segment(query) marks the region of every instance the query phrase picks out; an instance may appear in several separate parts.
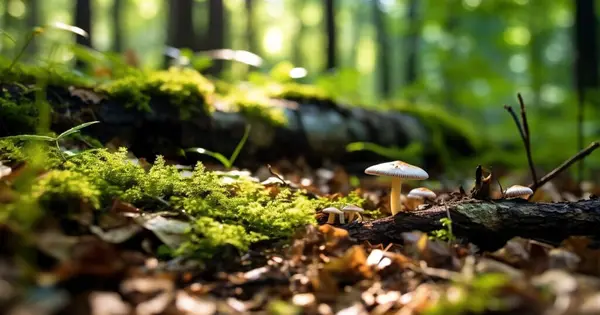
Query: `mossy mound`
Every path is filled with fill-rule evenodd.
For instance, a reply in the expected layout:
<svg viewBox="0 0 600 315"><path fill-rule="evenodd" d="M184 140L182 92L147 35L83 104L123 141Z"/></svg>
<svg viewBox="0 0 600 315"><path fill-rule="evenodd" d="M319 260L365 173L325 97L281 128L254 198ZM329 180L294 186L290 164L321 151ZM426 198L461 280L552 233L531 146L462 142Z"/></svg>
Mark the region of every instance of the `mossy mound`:
<svg viewBox="0 0 600 315"><path fill-rule="evenodd" d="M25 202L33 209L40 209L42 215L31 216L38 219L46 215L60 213L66 209L71 213L84 208L97 210L99 215L110 208L115 200L131 203L146 212L167 211L176 214L186 213L190 227L185 235L187 241L170 254L196 256L200 258L207 258L224 245L231 245L243 252L255 242L289 238L299 227L316 223L315 210L331 205L332 201L326 198L310 196L299 190L293 190L288 187L273 187L267 189L251 177L219 173L206 170L202 163L198 163L190 174L185 175L173 165L167 165L162 157L158 156L154 164L147 170L129 159L127 150L123 148L113 154L105 149L84 152L72 157L40 176L31 177L29 185L22 185L17 197L10 203L3 205L4 219L20 221L27 209L21 208ZM360 204L364 201L352 194L335 201L341 204L349 203ZM13 152L1 152L13 156L27 156ZM11 150L21 150L4 145Z"/></svg>

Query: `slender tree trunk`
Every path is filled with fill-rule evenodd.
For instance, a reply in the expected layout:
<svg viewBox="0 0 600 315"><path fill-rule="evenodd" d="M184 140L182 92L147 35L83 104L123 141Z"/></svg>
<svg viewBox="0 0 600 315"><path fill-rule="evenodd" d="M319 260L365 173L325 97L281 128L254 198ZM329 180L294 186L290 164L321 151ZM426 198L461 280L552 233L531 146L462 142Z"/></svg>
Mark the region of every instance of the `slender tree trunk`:
<svg viewBox="0 0 600 315"><path fill-rule="evenodd" d="M209 18L208 29L205 41L207 50L218 49L224 48L225 40L225 9L223 0L209 0ZM216 76L222 72L224 64L222 60L215 60L212 66L207 71L207 73Z"/></svg>
<svg viewBox="0 0 600 315"><path fill-rule="evenodd" d="M298 29L295 35L294 34L293 44L292 61L294 65L299 66L303 66L303 53L301 44L306 28L301 18L297 18L299 24ZM294 8L296 12L296 15L300 15L305 5L305 0L296 0Z"/></svg>
<svg viewBox="0 0 600 315"><path fill-rule="evenodd" d="M598 58L597 35L597 21L594 0L575 0L575 23L574 27L575 37L575 78L578 97L578 109L577 113L578 127L578 140L577 142L578 150L582 149L584 145L583 127L584 111L584 105L586 101L586 90L598 87L599 78L598 75ZM580 181L583 175L584 169L583 161L581 161L578 170L578 177Z"/></svg>
<svg viewBox="0 0 600 315"><path fill-rule="evenodd" d="M351 49L350 56L351 63L353 67L356 65L358 49L354 48L358 46L361 39L362 32L360 31L363 29L364 21L367 20L364 13L365 10L362 10L361 6L364 4L358 3L353 14L354 20L352 24L352 45L353 49Z"/></svg>
<svg viewBox="0 0 600 315"><path fill-rule="evenodd" d="M409 27L409 32L406 38L406 50L407 54L406 65L406 73L405 77L407 86L415 82L417 78L417 71L418 61L417 57L420 29L420 24L418 16L418 8L419 0L410 0L407 14L407 18Z"/></svg>
<svg viewBox="0 0 600 315"><path fill-rule="evenodd" d="M167 45L176 48L186 48L193 49L197 38L193 22L193 14L194 0L166 0L168 3L168 22ZM165 56L165 66L169 65L170 57Z"/></svg>
<svg viewBox="0 0 600 315"><path fill-rule="evenodd" d="M539 106L541 99L541 90L543 75L542 73L543 63L542 51L543 47L543 35L540 31L540 25L544 17L536 13L543 9L543 2L536 0L531 0L529 5L531 14L529 19L529 29L531 36L529 47L529 65L531 76L532 95L533 99L531 103L534 106ZM531 108L531 105L527 106Z"/></svg>
<svg viewBox="0 0 600 315"><path fill-rule="evenodd" d="M27 25L28 31L32 31L34 27L39 26L39 4L38 0L30 0L27 7L28 11L27 20ZM28 55L33 56L36 52L38 47L36 39L29 44L27 51Z"/></svg>
<svg viewBox="0 0 600 315"><path fill-rule="evenodd" d="M246 30L247 46L249 51L254 53L258 53L254 24L254 0L245 0L246 16L247 17L246 22Z"/></svg>
<svg viewBox="0 0 600 315"><path fill-rule="evenodd" d="M452 71L448 68L453 68L453 64L452 59L455 54L456 49L456 45L454 44L446 55L445 62L442 66L442 73L444 84L444 101L446 108L453 110L457 110L454 105L454 84L453 79L451 73ZM445 31L455 37L456 37L454 33L458 26L458 20L456 11L459 6L454 2L449 2L447 5L447 14L445 26Z"/></svg>
<svg viewBox="0 0 600 315"><path fill-rule="evenodd" d="M325 15L326 39L327 40L326 45L327 48L326 65L327 70L335 69L336 65L336 35L335 4L335 0L325 0Z"/></svg>
<svg viewBox="0 0 600 315"><path fill-rule="evenodd" d="M84 30L88 33L88 37L78 36L80 35L75 35L77 44L89 47L92 47L92 41L91 18L92 20L91 11L91 0L77 0L75 8L75 26L76 26ZM75 66L79 68L83 66L83 62L77 60Z"/></svg>
<svg viewBox="0 0 600 315"><path fill-rule="evenodd" d="M113 28L113 50L116 52L123 52L123 33L124 29L123 24L123 12L126 8L127 0L115 0L113 7L113 14L112 18Z"/></svg>
<svg viewBox="0 0 600 315"><path fill-rule="evenodd" d="M378 46L378 65L380 76L380 81L379 83L381 96L385 98L389 97L391 91L390 56L389 37L387 29L386 16L381 10L379 1L372 1L373 20L376 31Z"/></svg>

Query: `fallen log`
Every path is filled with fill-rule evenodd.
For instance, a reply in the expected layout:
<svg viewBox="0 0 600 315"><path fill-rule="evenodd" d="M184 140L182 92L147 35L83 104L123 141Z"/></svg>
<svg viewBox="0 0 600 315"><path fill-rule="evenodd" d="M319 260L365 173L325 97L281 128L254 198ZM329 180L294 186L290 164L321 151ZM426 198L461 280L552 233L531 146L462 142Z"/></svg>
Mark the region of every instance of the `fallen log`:
<svg viewBox="0 0 600 315"><path fill-rule="evenodd" d="M417 230L425 232L441 229L440 219L446 218L449 213L452 223L452 230L455 236L466 239L470 242L485 250L494 250L500 248L510 239L517 236L556 244L571 236L587 236L593 239L600 239L600 199L595 198L573 202L541 203L533 203L520 199L483 201L477 200L470 200L451 203L422 210L410 212L402 212L393 217L388 217L362 223L353 223L342 227L348 230L350 236L360 241L368 241L374 244L393 242L402 242L402 233Z"/></svg>
<svg viewBox="0 0 600 315"><path fill-rule="evenodd" d="M216 109L212 114L202 110L202 104L190 104L184 109L170 102L168 98L150 96L149 111L126 107L128 99L115 99L89 88L70 88L59 86L48 86L46 95L53 108L53 130L60 132L86 121L100 120L101 124L91 126L82 131L98 139L104 144L118 138L117 144L127 146L135 155L152 160L158 153L172 159L181 159L180 153L183 148L200 147L229 155L242 137L247 123L252 125L251 135L238 160L238 166L249 167L271 163L283 159L294 159L302 157L312 165L321 165L323 161L332 160L345 166L352 165L360 172L367 166L375 162L381 162L382 157L370 152L346 152L346 145L352 142L370 142L383 146L404 147L415 141L424 145L424 167L440 165L439 154L432 142L434 137L425 118L396 111L378 111L355 107L346 107L327 100L306 99L273 100L282 109L287 121L286 125L278 126L241 112L229 112ZM456 155L467 156L473 154L475 149L464 135L440 127L444 144ZM22 123L5 121L11 117L4 114L0 124L0 136L4 136L34 132L34 130L24 130ZM22 96L33 100L32 90L13 83L6 83L1 85L15 101L20 101ZM185 162L192 163L196 160L211 159L204 156L190 154ZM188 110L188 118L182 118L182 110Z"/></svg>

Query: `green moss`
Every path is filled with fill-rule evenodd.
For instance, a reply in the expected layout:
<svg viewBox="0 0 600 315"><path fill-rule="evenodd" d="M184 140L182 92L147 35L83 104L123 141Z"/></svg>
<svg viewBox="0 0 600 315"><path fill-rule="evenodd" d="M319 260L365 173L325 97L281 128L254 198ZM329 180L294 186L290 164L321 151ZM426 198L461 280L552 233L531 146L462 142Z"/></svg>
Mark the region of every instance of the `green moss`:
<svg viewBox="0 0 600 315"><path fill-rule="evenodd" d="M103 84L99 86L98 90L107 94L114 99L124 102L126 107L133 107L139 110L150 110L150 98L164 98L168 103L179 107L183 118L188 118L195 109L205 113L209 113L213 110L210 104L210 99L216 88L209 80L193 69L172 67L163 71L141 72L136 75L132 75Z"/></svg>
<svg viewBox="0 0 600 315"><path fill-rule="evenodd" d="M269 97L261 90L256 90L248 91L243 89L239 89L231 92L218 100L222 110L242 113L240 114L248 119L251 122L255 120L264 122L269 125L274 126L283 126L287 124L287 119L283 107L276 103L278 101Z"/></svg>
<svg viewBox="0 0 600 315"><path fill-rule="evenodd" d="M96 210L100 207L100 190L82 174L76 172L64 170L52 170L45 174L33 184L31 191L32 196L39 201L41 205L50 208L56 205L69 205L74 203L79 206L79 201L89 205Z"/></svg>
<svg viewBox="0 0 600 315"><path fill-rule="evenodd" d="M279 84L275 83L269 84L265 87L270 97L278 98L296 100L332 100L331 95L325 90L321 88L314 85L295 83L289 82L291 83L287 83Z"/></svg>
<svg viewBox="0 0 600 315"><path fill-rule="evenodd" d="M69 87L67 86L90 87L95 83L89 78L77 74L70 69L61 64L33 65L26 64L19 62L9 68L12 59L6 57L0 56L0 72L2 76L1 82L11 83L18 82L21 84L33 84L42 83L55 86Z"/></svg>
<svg viewBox="0 0 600 315"><path fill-rule="evenodd" d="M207 171L201 163L197 164L191 177L182 177L174 166L165 165L163 158L159 157L147 173L141 166L129 162L125 148L113 153L103 150L92 152L85 152L64 163L64 169L84 175L92 185L100 191L99 202L105 205L115 197L133 203L139 206L158 198L168 201L171 209L186 212L194 222L193 227L188 233L189 239L176 253L206 257L223 245L228 244L245 251L252 243L261 240L289 238L300 226L315 223L315 210L329 206L332 202L324 198L311 199L301 191L292 191L284 186L274 193L248 178L241 177L231 184L223 184L223 174ZM362 204L362 200L355 193L334 202Z"/></svg>
<svg viewBox="0 0 600 315"><path fill-rule="evenodd" d="M23 161L27 158L22 148L16 145L14 140L6 139L0 139L0 161L9 161L14 162L19 161Z"/></svg>
<svg viewBox="0 0 600 315"><path fill-rule="evenodd" d="M34 102L22 96L16 96L18 99L14 99L7 93L10 93L4 87L2 92L4 96L0 98L0 121L2 124L4 131L12 135L30 133L35 130L38 120L38 109Z"/></svg>

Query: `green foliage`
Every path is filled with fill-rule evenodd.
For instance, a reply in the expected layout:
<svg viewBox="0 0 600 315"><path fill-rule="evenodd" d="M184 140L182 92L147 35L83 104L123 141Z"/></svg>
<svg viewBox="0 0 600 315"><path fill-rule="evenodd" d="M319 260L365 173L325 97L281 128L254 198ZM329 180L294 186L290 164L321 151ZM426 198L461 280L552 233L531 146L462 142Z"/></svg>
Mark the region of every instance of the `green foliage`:
<svg viewBox="0 0 600 315"><path fill-rule="evenodd" d="M3 88L4 97L0 97L0 120L6 131L11 134L26 133L34 131L38 121L38 109L33 101L24 97L19 97L16 99L11 98L7 89Z"/></svg>
<svg viewBox="0 0 600 315"><path fill-rule="evenodd" d="M443 218L439 220L443 227L442 229L436 230L430 232L430 238L450 242L455 241L455 235L453 234L452 227L452 222L450 218Z"/></svg>
<svg viewBox="0 0 600 315"><path fill-rule="evenodd" d="M66 159L61 150L60 151L59 141L69 136L80 132L84 128L94 124L99 123L99 121L93 121L91 122L87 122L74 127L67 130L55 137L48 136L42 135L19 135L6 137L3 139L10 139L28 141L43 141L54 142L58 150L61 154L64 159Z"/></svg>
<svg viewBox="0 0 600 315"><path fill-rule="evenodd" d="M508 304L497 296L499 292L509 281L506 275L495 273L480 274L471 280L460 280L455 282L450 290L445 291L453 293L452 299L444 296L442 300L425 310L423 314L430 315L440 315L481 314L489 312L500 311L506 310Z"/></svg>
<svg viewBox="0 0 600 315"><path fill-rule="evenodd" d="M392 160L400 159L408 163L415 164L420 164L422 155L423 147L421 143L414 142L410 144L404 148L399 148L394 146L390 147L385 147L378 145L374 143L364 142L353 142L346 146L346 152L365 151L369 151Z"/></svg>
<svg viewBox="0 0 600 315"><path fill-rule="evenodd" d="M31 190L32 196L39 201L41 205L51 208L53 204L66 205L72 204L75 200L75 206L79 208L81 202L88 204L95 209L100 208L100 202L99 198L101 193L95 185L89 181L87 177L80 173L66 170L52 170L42 176L33 186Z"/></svg>
<svg viewBox="0 0 600 315"><path fill-rule="evenodd" d="M233 165L239 154L243 148L247 140L250 133L251 127L250 125L247 125L243 136L239 143L236 146L231 156L227 158L220 153L207 150L203 148L191 148L185 151L200 153L201 154L208 155L218 160L225 168L230 169Z"/></svg>
<svg viewBox="0 0 600 315"><path fill-rule="evenodd" d="M23 161L26 159L26 155L21 147L17 146L14 141L7 139L0 139L0 161Z"/></svg>
<svg viewBox="0 0 600 315"><path fill-rule="evenodd" d="M193 69L185 68L172 67L167 70L142 73L138 75L132 75L102 84L99 88L99 90L106 93L114 99L124 102L125 106L148 111L150 110L150 99L154 97L165 100L167 103L178 107L182 118L189 118L193 111L199 111L205 113L209 113L213 110L210 104L210 99L215 89L214 85L206 78Z"/></svg>

